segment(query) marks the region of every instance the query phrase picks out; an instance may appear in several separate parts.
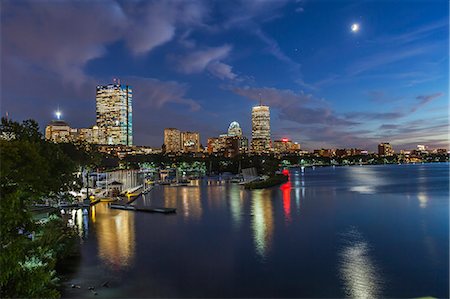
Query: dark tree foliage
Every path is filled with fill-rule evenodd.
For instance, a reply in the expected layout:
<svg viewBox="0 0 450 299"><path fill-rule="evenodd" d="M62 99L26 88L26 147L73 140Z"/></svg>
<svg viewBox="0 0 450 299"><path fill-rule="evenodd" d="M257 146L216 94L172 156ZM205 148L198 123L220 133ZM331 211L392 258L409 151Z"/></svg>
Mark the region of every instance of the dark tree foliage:
<svg viewBox="0 0 450 299"><path fill-rule="evenodd" d="M32 219L29 207L45 198L56 198L62 192L70 190L78 183L75 173L80 166L96 163L92 155L81 146L70 144L57 144L45 141L36 122L30 119L20 123L2 118L0 128L0 210L1 214L0 229L1 236L0 245L2 249L0 256L0 297L59 297L55 287L57 282L54 269L58 259L63 257L73 244L73 235L57 217L43 225L37 225Z"/></svg>

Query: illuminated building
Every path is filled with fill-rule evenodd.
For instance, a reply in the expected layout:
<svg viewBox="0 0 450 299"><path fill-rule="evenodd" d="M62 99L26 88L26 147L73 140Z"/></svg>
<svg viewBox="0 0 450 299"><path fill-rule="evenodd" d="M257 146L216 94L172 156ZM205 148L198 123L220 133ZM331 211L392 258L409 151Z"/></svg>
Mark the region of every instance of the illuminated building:
<svg viewBox="0 0 450 299"><path fill-rule="evenodd" d="M181 150L181 134L179 130L174 128L168 128L164 129L164 140L165 152L168 153L179 153Z"/></svg>
<svg viewBox="0 0 450 299"><path fill-rule="evenodd" d="M322 149L318 150L314 150L314 154L321 157L331 157L335 155L335 150L331 149Z"/></svg>
<svg viewBox="0 0 450 299"><path fill-rule="evenodd" d="M181 139L182 151L185 153L196 153L200 152L200 136L198 132L182 132L181 135Z"/></svg>
<svg viewBox="0 0 450 299"><path fill-rule="evenodd" d="M380 143L378 146L378 155L381 156L390 156L394 155L394 151L392 147L389 143Z"/></svg>
<svg viewBox="0 0 450 299"><path fill-rule="evenodd" d="M102 139L99 143L112 145L119 144L132 146L132 90L130 86L118 84L110 84L103 86L97 86L96 93L96 106L97 126L102 132Z"/></svg>
<svg viewBox="0 0 450 299"><path fill-rule="evenodd" d="M97 144L101 143L102 138L103 140L103 135L101 130L100 130L98 126L94 126L91 128L86 128L76 129L77 131L77 137L76 139L80 141L90 143Z"/></svg>
<svg viewBox="0 0 450 299"><path fill-rule="evenodd" d="M240 153L248 152L248 139L242 135L242 130L238 122L234 121L229 125L227 134L222 134L218 137L208 138L207 152L210 154L218 154L222 155L226 157L233 157Z"/></svg>
<svg viewBox="0 0 450 299"><path fill-rule="evenodd" d="M299 151L300 149L300 144L296 142L292 142L292 141L286 138L282 138L281 140L275 140L273 144L274 151L277 153L283 154L288 153L294 153Z"/></svg>
<svg viewBox="0 0 450 299"><path fill-rule="evenodd" d="M236 136L241 137L242 135L242 129L240 127L239 123L235 121L234 121L229 125L228 132L228 136Z"/></svg>
<svg viewBox="0 0 450 299"><path fill-rule="evenodd" d="M270 111L268 106L259 105L252 108L252 138L251 147L253 152L258 153L269 152L271 148L270 129Z"/></svg>
<svg viewBox="0 0 450 299"><path fill-rule="evenodd" d="M46 139L57 143L64 142L68 142L72 141L71 129L70 127L65 121L61 120L52 120L47 126L45 130L45 137Z"/></svg>
<svg viewBox="0 0 450 299"><path fill-rule="evenodd" d="M212 137L207 139L207 150L208 154L219 153L221 149L220 139L216 137Z"/></svg>

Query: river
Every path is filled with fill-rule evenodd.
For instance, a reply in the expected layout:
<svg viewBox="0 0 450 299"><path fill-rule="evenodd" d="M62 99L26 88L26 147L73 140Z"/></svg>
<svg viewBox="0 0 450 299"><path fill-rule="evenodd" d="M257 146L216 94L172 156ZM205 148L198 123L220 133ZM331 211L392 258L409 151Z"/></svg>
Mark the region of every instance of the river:
<svg viewBox="0 0 450 299"><path fill-rule="evenodd" d="M187 187L157 186L145 196L136 200L135 205L177 207L177 214L167 215L109 209L106 203L97 204L84 216L81 211L74 211L74 222L80 235L82 257L74 273L63 279L63 297L108 297L112 298L149 297L418 297L426 296L449 297L449 163L435 164L357 166L296 169L291 170L289 182L281 186L263 190L244 190L240 185L214 180L197 180ZM89 285L95 287L96 294L88 289ZM70 288L73 283L81 288ZM107 287L100 286L107 281Z"/></svg>

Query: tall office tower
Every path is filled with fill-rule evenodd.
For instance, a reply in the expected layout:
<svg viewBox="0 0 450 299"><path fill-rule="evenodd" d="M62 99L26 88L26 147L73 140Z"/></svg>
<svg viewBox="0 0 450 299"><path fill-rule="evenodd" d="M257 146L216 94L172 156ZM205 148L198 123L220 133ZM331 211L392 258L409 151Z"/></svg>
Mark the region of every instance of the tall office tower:
<svg viewBox="0 0 450 299"><path fill-rule="evenodd" d="M378 146L378 155L381 156L390 156L394 155L394 151L392 147L389 143L380 143Z"/></svg>
<svg viewBox="0 0 450 299"><path fill-rule="evenodd" d="M253 152L258 153L269 152L271 148L270 129L270 111L268 106L259 105L252 108L252 138L251 147Z"/></svg>
<svg viewBox="0 0 450 299"><path fill-rule="evenodd" d="M102 133L103 139L98 141L103 144L122 145L132 146L132 90L130 86L118 84L115 83L103 86L97 86L96 93L96 105L97 125Z"/></svg>
<svg viewBox="0 0 450 299"><path fill-rule="evenodd" d="M185 153L195 153L200 152L200 136L198 132L182 132L181 135L181 141L182 151Z"/></svg>
<svg viewBox="0 0 450 299"><path fill-rule="evenodd" d="M164 130L164 140L165 152L168 153L177 153L181 152L181 147L182 149L181 142L181 134L179 130L175 128L167 128L165 129Z"/></svg>

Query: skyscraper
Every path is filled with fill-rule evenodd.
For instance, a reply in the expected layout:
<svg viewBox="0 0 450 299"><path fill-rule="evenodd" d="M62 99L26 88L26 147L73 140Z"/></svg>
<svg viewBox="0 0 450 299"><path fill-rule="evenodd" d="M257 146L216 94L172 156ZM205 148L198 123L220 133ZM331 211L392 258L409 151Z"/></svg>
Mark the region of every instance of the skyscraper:
<svg viewBox="0 0 450 299"><path fill-rule="evenodd" d="M132 90L130 86L127 85L115 84L116 83L103 86L97 86L96 95L96 105L97 125L102 132L101 136L105 136L99 142L105 144L117 144L131 146L132 144Z"/></svg>
<svg viewBox="0 0 450 299"><path fill-rule="evenodd" d="M181 134L179 130L175 128L168 128L164 129L164 140L165 152L168 153L179 153L181 150Z"/></svg>
<svg viewBox="0 0 450 299"><path fill-rule="evenodd" d="M260 105L252 108L252 138L251 147L253 152L257 153L261 153L270 151L271 147L270 126L270 111L268 106Z"/></svg>

